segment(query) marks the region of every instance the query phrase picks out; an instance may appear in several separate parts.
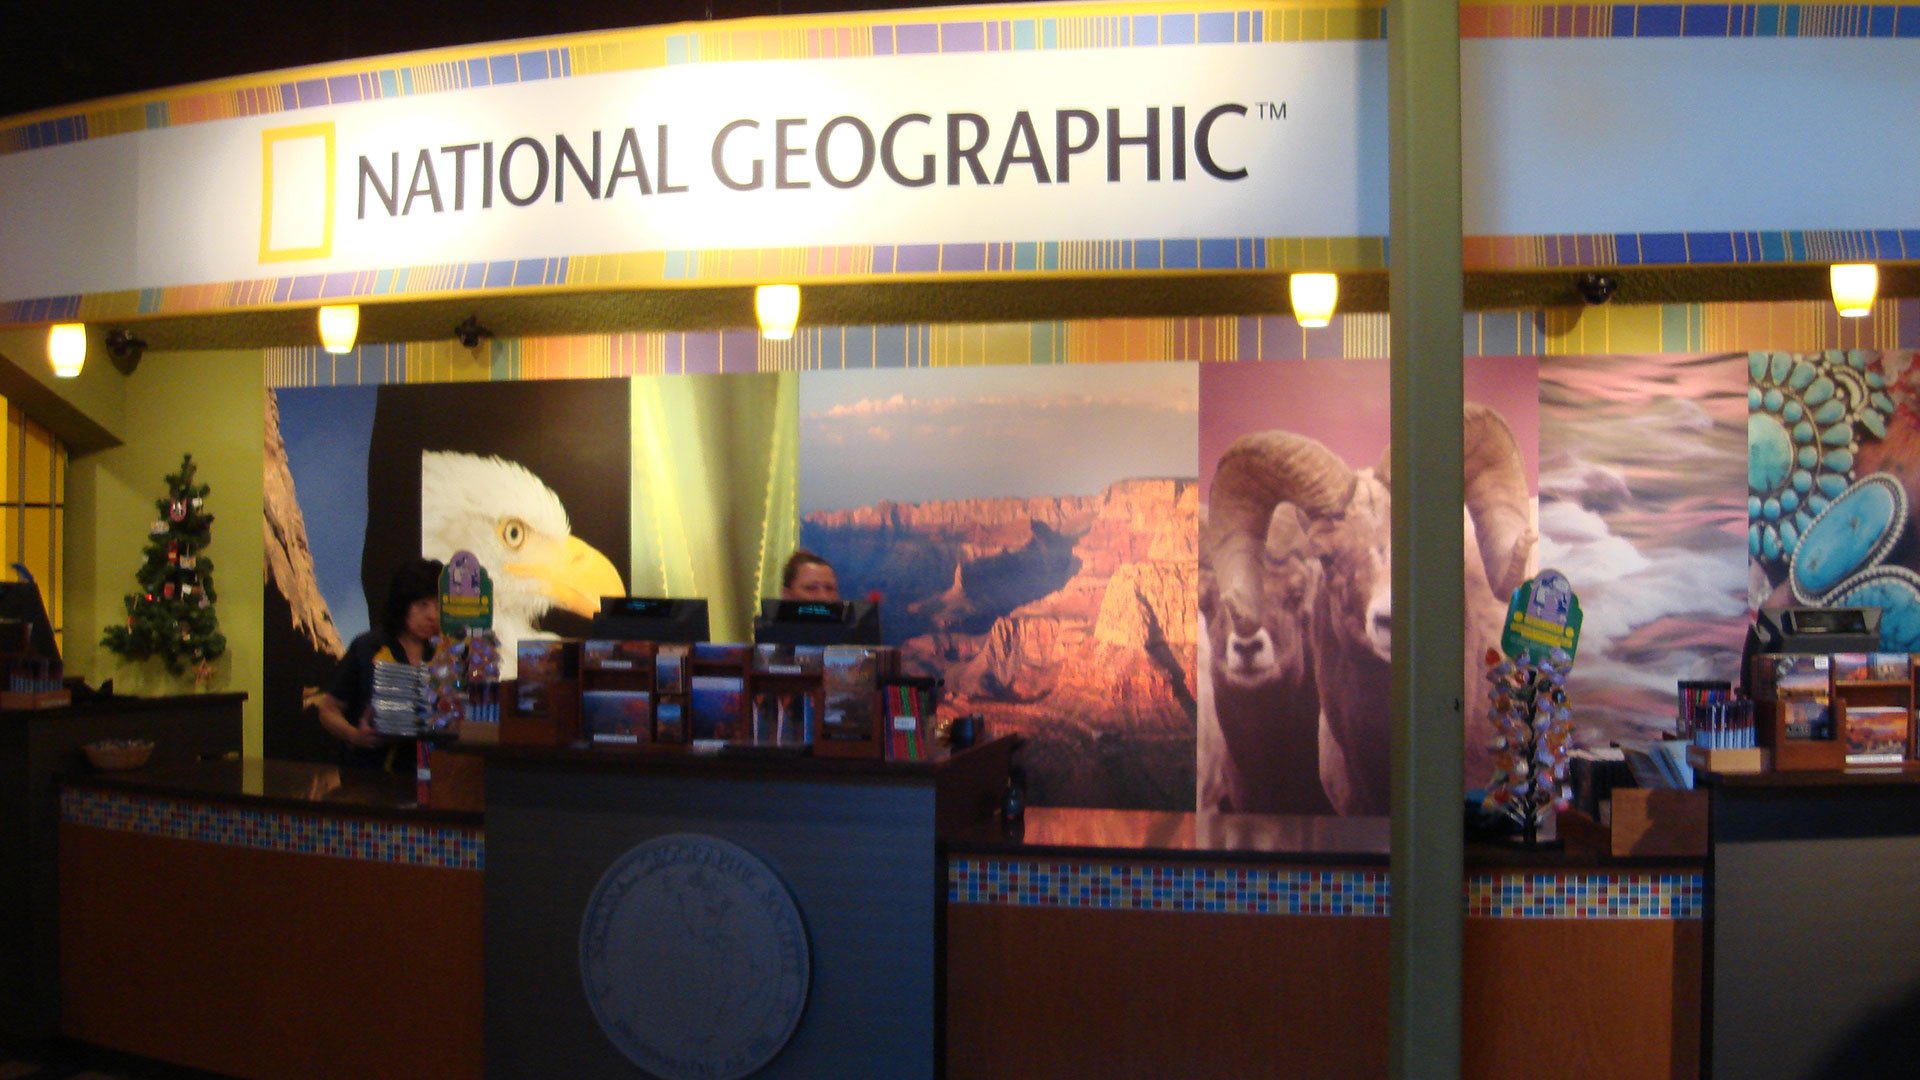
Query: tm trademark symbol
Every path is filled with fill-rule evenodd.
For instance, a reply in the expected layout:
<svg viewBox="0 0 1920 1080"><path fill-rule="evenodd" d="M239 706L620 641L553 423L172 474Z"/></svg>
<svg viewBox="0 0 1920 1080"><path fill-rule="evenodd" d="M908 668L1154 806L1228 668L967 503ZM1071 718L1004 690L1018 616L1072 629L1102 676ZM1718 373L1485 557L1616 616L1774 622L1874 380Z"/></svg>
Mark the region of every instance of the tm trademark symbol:
<svg viewBox="0 0 1920 1080"><path fill-rule="evenodd" d="M1257 114L1259 118L1266 119L1285 120L1287 115L1287 102L1262 101L1257 104Z"/></svg>

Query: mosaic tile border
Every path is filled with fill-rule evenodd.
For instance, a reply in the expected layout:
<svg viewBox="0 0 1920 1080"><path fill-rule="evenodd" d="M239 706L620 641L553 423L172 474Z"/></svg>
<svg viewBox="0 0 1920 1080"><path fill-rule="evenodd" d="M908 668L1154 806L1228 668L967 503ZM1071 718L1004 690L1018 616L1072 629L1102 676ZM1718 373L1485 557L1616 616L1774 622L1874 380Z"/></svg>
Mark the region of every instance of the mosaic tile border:
<svg viewBox="0 0 1920 1080"><path fill-rule="evenodd" d="M400 823L348 816L327 817L219 803L191 801L86 789L69 789L61 792L61 821L65 823L184 840L295 854L328 856L412 866L477 871L484 869L484 831L473 827Z"/></svg>
<svg viewBox="0 0 1920 1080"><path fill-rule="evenodd" d="M1278 869L1164 864L1137 864L955 857L947 862L948 903L1187 913L1388 917L1391 912L1387 871ZM1704 914L1704 882L1702 873L1618 873L1508 874L1469 874L1464 891L1465 914L1470 917L1514 919L1638 919L1699 920Z"/></svg>

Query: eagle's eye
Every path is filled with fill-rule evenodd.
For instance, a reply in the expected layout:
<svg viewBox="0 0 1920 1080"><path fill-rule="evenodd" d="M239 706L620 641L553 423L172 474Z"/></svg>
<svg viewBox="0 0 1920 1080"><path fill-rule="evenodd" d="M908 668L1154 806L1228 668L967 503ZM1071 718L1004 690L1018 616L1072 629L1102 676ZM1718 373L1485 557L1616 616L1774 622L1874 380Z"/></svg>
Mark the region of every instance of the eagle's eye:
<svg viewBox="0 0 1920 1080"><path fill-rule="evenodd" d="M529 528L523 520L516 518L507 518L502 521L498 528L498 533L501 540L509 550L517 550L521 548L527 539Z"/></svg>

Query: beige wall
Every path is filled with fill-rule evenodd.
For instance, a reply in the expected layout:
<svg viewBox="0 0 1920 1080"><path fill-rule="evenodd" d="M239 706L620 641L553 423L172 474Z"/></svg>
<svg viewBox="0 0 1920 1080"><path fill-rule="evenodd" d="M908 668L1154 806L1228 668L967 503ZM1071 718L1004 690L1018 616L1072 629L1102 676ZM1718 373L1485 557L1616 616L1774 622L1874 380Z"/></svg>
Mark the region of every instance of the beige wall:
<svg viewBox="0 0 1920 1080"><path fill-rule="evenodd" d="M261 357L257 351L149 353L131 377L91 358L83 375L123 380L124 401L114 433L124 445L73 458L68 481L66 547L66 669L94 684L112 677L119 692L146 694L192 692L190 676L170 677L159 662L127 663L98 645L104 627L124 619L123 597L131 591L157 501L166 492L165 477L176 469L184 452L193 454L214 520L208 557L213 560L219 625L229 642L210 689L248 693L244 711L246 754L257 758L262 747L262 504L264 389Z"/></svg>

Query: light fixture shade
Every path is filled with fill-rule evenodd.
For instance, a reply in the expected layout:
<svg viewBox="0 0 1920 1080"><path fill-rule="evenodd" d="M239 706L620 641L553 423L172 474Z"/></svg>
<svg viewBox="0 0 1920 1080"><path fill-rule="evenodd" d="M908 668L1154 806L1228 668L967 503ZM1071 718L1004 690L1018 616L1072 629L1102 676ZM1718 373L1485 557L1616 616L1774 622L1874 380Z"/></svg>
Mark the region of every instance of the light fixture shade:
<svg viewBox="0 0 1920 1080"><path fill-rule="evenodd" d="M323 348L329 353L340 354L351 352L356 341L359 322L359 307L354 304L323 306L319 308L318 318L319 332Z"/></svg>
<svg viewBox="0 0 1920 1080"><path fill-rule="evenodd" d="M1334 273L1295 273L1290 276L1290 296L1295 319L1302 328L1316 328L1328 326L1336 306L1338 294L1338 278Z"/></svg>
<svg viewBox="0 0 1920 1080"><path fill-rule="evenodd" d="M1863 317L1870 314L1877 290L1878 277L1876 265L1871 263L1855 264L1835 264L1830 267L1830 280L1833 299L1840 317Z"/></svg>
<svg viewBox="0 0 1920 1080"><path fill-rule="evenodd" d="M789 284L757 286L755 297L756 313L762 335L769 340L788 340L794 335L800 308L800 286Z"/></svg>
<svg viewBox="0 0 1920 1080"><path fill-rule="evenodd" d="M47 346L52 368L56 376L63 378L74 378L82 372L87 346L86 329L83 323L63 323L52 325L49 331Z"/></svg>

